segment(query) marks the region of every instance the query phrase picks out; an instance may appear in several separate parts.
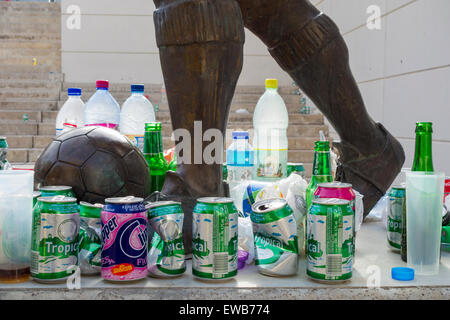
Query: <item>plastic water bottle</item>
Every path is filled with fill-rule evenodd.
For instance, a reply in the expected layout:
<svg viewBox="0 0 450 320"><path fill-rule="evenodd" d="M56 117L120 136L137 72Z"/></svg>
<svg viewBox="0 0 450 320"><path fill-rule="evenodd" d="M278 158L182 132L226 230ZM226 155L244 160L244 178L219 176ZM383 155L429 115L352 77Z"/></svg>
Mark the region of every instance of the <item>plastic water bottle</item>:
<svg viewBox="0 0 450 320"><path fill-rule="evenodd" d="M131 95L124 103L120 115L120 132L129 138L132 143L134 143L143 153L145 130L145 124L148 123L155 122L155 114L153 106L149 100L144 95L144 85L138 84L133 84L131 87Z"/></svg>
<svg viewBox="0 0 450 320"><path fill-rule="evenodd" d="M253 144L255 152L256 162L253 175L253 180L275 181L287 176L288 146L287 132L288 122L288 114L285 103L277 90L279 82L275 79L266 79L266 90L257 103L253 116L254 134Z"/></svg>
<svg viewBox="0 0 450 320"><path fill-rule="evenodd" d="M249 133L245 131L237 131L232 133L233 142L232 143L227 150L227 164L228 176L227 180L229 184L230 192L235 187L241 183L241 182L251 180L254 163L254 152L252 147L249 143Z"/></svg>
<svg viewBox="0 0 450 320"><path fill-rule="evenodd" d="M64 104L58 113L56 120L56 136L62 134L65 128L70 124L71 127L75 128L84 126L83 116L85 105L81 99L81 95L82 91L80 88L68 88L68 100Z"/></svg>
<svg viewBox="0 0 450 320"><path fill-rule="evenodd" d="M115 129L118 127L120 119L120 107L118 103L108 91L109 87L109 82L104 80L100 80L96 82L97 90L91 98L87 102L85 107L84 116L84 122L85 126L101 126L110 128Z"/></svg>

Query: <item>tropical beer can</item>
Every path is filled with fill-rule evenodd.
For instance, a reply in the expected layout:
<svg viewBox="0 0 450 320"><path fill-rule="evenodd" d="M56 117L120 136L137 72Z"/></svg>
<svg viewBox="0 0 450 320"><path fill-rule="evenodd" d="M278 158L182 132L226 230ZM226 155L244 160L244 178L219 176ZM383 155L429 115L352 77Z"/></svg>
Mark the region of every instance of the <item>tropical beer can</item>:
<svg viewBox="0 0 450 320"><path fill-rule="evenodd" d="M253 227L255 250L255 263L258 267L258 271L263 274L271 276L285 276L296 275L298 268L298 249L297 226L292 210L284 199L269 199L256 202L252 207L251 219Z"/></svg>
<svg viewBox="0 0 450 320"><path fill-rule="evenodd" d="M38 199L38 198L42 196L41 194L42 193L38 191L34 191L33 194L33 209L37 203Z"/></svg>
<svg viewBox="0 0 450 320"><path fill-rule="evenodd" d="M354 213L348 200L338 199L314 199L307 215L306 253L307 269L307 275L314 280L336 283L350 279L352 276L352 269L354 254L354 232L355 224Z"/></svg>
<svg viewBox="0 0 450 320"><path fill-rule="evenodd" d="M147 228L147 210L142 198L131 197L113 198L109 198L105 200L105 204L101 212L101 226L102 248L101 261L102 265L101 272L102 278L111 281L131 281L141 279L147 277L147 243L148 239Z"/></svg>
<svg viewBox="0 0 450 320"><path fill-rule="evenodd" d="M33 212L32 235L31 264L31 275L34 280L41 282L62 282L77 270L78 262L79 240L80 217L77 203L75 198L60 196L53 197L40 197Z"/></svg>
<svg viewBox="0 0 450 320"><path fill-rule="evenodd" d="M222 198L208 197L198 199L193 211L193 248L192 269L193 275L199 278L207 280L222 280L229 279L236 276L238 268L238 261L237 257L238 247L238 212L231 198Z"/></svg>
<svg viewBox="0 0 450 320"><path fill-rule="evenodd" d="M331 198L338 199L342 199L350 201L350 205L355 213L356 197L355 193L353 190L351 184L339 182L330 182L328 183L320 183L317 188L314 194L314 199Z"/></svg>
<svg viewBox="0 0 450 320"><path fill-rule="evenodd" d="M186 269L184 244L183 241L183 230L184 214L180 202L166 201L152 203L149 207L148 215L149 219L149 224L154 231L148 255L148 270L150 276L165 278L177 277L183 274Z"/></svg>
<svg viewBox="0 0 450 320"><path fill-rule="evenodd" d="M86 275L99 274L101 270L101 249L102 245L101 238L101 213L103 206L102 204L92 204L85 202L80 202L80 237L79 260L79 264L82 275Z"/></svg>
<svg viewBox="0 0 450 320"><path fill-rule="evenodd" d="M394 186L389 193L389 204L387 218L387 239L389 247L395 250L400 250L402 242L403 218L403 213L406 212L406 190L404 186Z"/></svg>
<svg viewBox="0 0 450 320"><path fill-rule="evenodd" d="M305 169L303 165L303 163L289 163L291 162L287 163L287 176L290 176L291 173L296 173L299 175L303 178L305 178Z"/></svg>
<svg viewBox="0 0 450 320"><path fill-rule="evenodd" d="M76 198L71 186L43 186L39 188L39 192L41 192L41 196L43 197L47 197L58 196L58 195L63 196Z"/></svg>

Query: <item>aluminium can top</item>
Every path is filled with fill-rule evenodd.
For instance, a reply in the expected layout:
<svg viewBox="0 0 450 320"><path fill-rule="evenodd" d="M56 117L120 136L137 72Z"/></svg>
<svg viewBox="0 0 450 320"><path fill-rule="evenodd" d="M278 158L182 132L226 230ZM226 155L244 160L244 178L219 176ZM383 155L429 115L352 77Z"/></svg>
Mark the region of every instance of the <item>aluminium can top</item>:
<svg viewBox="0 0 450 320"><path fill-rule="evenodd" d="M222 204L233 203L233 199L232 198L222 197L203 197L205 198L201 198L197 199L197 202L200 202L208 204Z"/></svg>
<svg viewBox="0 0 450 320"><path fill-rule="evenodd" d="M107 198L105 201L105 203L114 204L133 204L143 202L144 199L142 198L132 196L128 196L126 197L121 197Z"/></svg>
<svg viewBox="0 0 450 320"><path fill-rule="evenodd" d="M253 204L252 209L253 213L265 213L270 212L284 208L287 204L287 200L276 198L278 199L270 199L259 201Z"/></svg>
<svg viewBox="0 0 450 320"><path fill-rule="evenodd" d="M352 188L352 184L339 182L328 182L326 183L320 183L319 182L318 187L329 188L334 188L338 189L345 188Z"/></svg>
<svg viewBox="0 0 450 320"><path fill-rule="evenodd" d="M319 199L315 199L311 202L314 204L324 205L329 206L336 206L349 205L351 201L342 199L334 198L321 198Z"/></svg>

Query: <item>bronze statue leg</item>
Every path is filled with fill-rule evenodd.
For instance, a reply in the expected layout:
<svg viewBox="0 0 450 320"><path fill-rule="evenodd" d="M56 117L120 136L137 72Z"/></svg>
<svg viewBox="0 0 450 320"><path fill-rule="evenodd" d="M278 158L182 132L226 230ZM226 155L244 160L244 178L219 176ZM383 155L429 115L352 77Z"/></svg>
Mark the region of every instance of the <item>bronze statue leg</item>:
<svg viewBox="0 0 450 320"><path fill-rule="evenodd" d="M243 56L244 30L241 13L238 5L235 1L199 0L155 0L156 10L154 17L156 36L167 94L173 129L186 129L190 134L191 154L190 161L178 164L177 172L167 172L165 184L159 198L181 201L185 214L184 230L186 251L190 252L191 240L192 210L197 198L207 196L225 196L226 192L222 179L223 147L220 151L219 163L207 165L200 157L202 164L196 164L194 152L196 147L202 157L202 152L210 142L197 143L203 139L194 135L194 121L201 121L202 128L201 135L208 129L219 129L224 138L227 124L229 111L236 84L242 68Z"/></svg>
<svg viewBox="0 0 450 320"><path fill-rule="evenodd" d="M282 68L288 73L328 119L341 138L341 143L334 143L340 154L340 161L336 179L352 183L355 189L364 195L365 214L367 214L386 191L400 171L405 159L404 152L398 141L386 131L382 125L374 122L367 112L359 90L349 67L348 49L337 27L330 18L320 12L308 0L237 0L241 8L245 26L258 36L267 46L270 53Z"/></svg>

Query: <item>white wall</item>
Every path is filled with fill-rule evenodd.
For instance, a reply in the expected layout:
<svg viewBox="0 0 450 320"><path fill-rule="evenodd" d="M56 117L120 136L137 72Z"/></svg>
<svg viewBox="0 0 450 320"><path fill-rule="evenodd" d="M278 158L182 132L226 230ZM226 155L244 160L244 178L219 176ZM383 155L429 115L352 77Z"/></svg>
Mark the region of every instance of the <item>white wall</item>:
<svg viewBox="0 0 450 320"><path fill-rule="evenodd" d="M155 8L152 0L131 0L127 1L117 0L62 0L62 70L66 75L66 82L91 82L102 77L114 82L125 83L135 82L152 83L162 83L162 74L159 59L159 53L156 44L153 19L152 15ZM258 38L246 30L246 41L244 49L244 65L239 81L239 85L263 85L265 77L277 77L282 85L290 85L293 81L281 69L271 57L266 48ZM67 10L70 5L77 5L81 10L81 28L77 30L69 30L66 25L67 21L70 17Z"/></svg>
<svg viewBox="0 0 450 320"><path fill-rule="evenodd" d="M349 49L352 70L362 92L368 111L375 120L383 123L392 134L398 138L404 147L406 154L405 167L411 167L414 155L415 121L432 121L434 126L433 153L435 170L444 171L450 176L450 42L449 34L450 28L450 0L313 0L314 4L333 19L339 26ZM369 30L365 21L372 15L365 12L370 5L378 5L381 10L381 30Z"/></svg>
<svg viewBox="0 0 450 320"><path fill-rule="evenodd" d="M432 121L434 125L434 169L444 171L450 176L450 113L449 109L450 81L450 0L311 0L319 8L335 20L348 44L352 69L362 93L369 112L375 120L383 123L402 143L406 152L406 167L411 167L414 150L414 130L416 121ZM155 9L152 0L62 0L62 68L68 82L92 82L100 78L106 78L112 81L126 83L134 82L153 83L162 83L162 76L155 39L152 13ZM266 77L278 77L282 85L289 85L293 82L275 63L262 43L250 33L246 32L244 66L238 85L261 85ZM69 17L66 13L67 7L74 4L81 8L81 30L68 30L65 23ZM366 23L370 15L366 11L370 5L377 5L381 10L381 30L368 30Z"/></svg>

